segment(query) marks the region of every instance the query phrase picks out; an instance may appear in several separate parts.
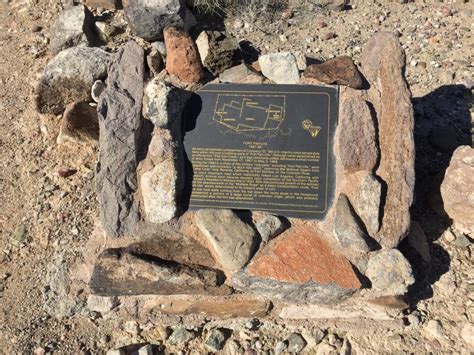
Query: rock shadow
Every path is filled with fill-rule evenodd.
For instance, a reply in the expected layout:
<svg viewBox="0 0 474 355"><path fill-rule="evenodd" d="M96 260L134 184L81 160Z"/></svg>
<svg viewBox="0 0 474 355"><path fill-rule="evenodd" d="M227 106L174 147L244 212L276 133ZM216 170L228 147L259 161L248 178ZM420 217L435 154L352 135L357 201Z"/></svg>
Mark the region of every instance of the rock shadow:
<svg viewBox="0 0 474 355"><path fill-rule="evenodd" d="M415 121L415 128L414 132L416 152L415 167L416 176L415 187L415 200L411 211L413 220L419 222L426 235L432 259L430 263L425 262L417 252L411 247L406 239L400 246L401 250L411 263L413 267L416 281L411 287L408 294L412 307L422 300L433 297L433 284L438 281L443 274L449 271L451 261L448 252L436 242L447 228L451 225L451 221L444 210L440 192L440 187L454 150L460 145L472 145L472 125L470 111L473 100L470 90L462 85L445 85L422 97L413 98Z"/></svg>

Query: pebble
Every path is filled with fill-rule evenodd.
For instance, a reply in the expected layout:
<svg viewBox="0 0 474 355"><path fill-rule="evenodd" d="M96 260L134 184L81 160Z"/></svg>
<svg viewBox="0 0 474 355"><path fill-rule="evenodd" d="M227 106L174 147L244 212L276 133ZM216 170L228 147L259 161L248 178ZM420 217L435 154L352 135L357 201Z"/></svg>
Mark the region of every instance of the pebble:
<svg viewBox="0 0 474 355"><path fill-rule="evenodd" d="M257 319L252 319L254 320L250 320L245 323L245 327L250 330L254 331L258 329L261 325L260 321Z"/></svg>
<svg viewBox="0 0 474 355"><path fill-rule="evenodd" d="M205 343L209 350L213 351L211 352L216 352L222 350L225 344L226 340L226 336L223 330L219 329L213 329L209 334Z"/></svg>
<svg viewBox="0 0 474 355"><path fill-rule="evenodd" d="M138 323L135 321L126 321L124 325L124 330L128 333L133 335L137 335L139 333L140 329Z"/></svg>
<svg viewBox="0 0 474 355"><path fill-rule="evenodd" d="M15 228L15 230L11 237L11 242L16 246L21 246L26 241L27 237L27 229L25 225L21 224Z"/></svg>
<svg viewBox="0 0 474 355"><path fill-rule="evenodd" d="M459 234L454 242L454 245L460 248L465 248L469 247L472 243L472 241L467 237L463 234Z"/></svg>
<svg viewBox="0 0 474 355"><path fill-rule="evenodd" d="M300 334L296 333L292 333L288 339L288 351L294 353L298 353L303 350L307 343L306 342Z"/></svg>
<svg viewBox="0 0 474 355"><path fill-rule="evenodd" d="M188 342L196 337L195 333L181 326L177 327L176 327L171 335L168 340L170 344L176 345Z"/></svg>
<svg viewBox="0 0 474 355"><path fill-rule="evenodd" d="M442 238L449 242L454 242L456 239L456 235L449 229L448 229L442 234Z"/></svg>
<svg viewBox="0 0 474 355"><path fill-rule="evenodd" d="M335 32L329 32L325 33L322 37L323 40L330 40L336 38L337 36Z"/></svg>
<svg viewBox="0 0 474 355"><path fill-rule="evenodd" d="M77 173L77 169L72 169L66 168L64 169L60 169L58 172L58 176L63 177L61 178L66 178L71 176Z"/></svg>
<svg viewBox="0 0 474 355"><path fill-rule="evenodd" d="M104 82L100 80L96 80L98 81L95 81L91 89L91 95L94 101L97 103L99 102L99 98L103 91L105 90L106 86Z"/></svg>
<svg viewBox="0 0 474 355"><path fill-rule="evenodd" d="M274 349L275 355L279 355L283 353L288 347L288 342L286 341L279 341L276 345Z"/></svg>
<svg viewBox="0 0 474 355"><path fill-rule="evenodd" d="M39 32L43 29L42 26L40 26L36 24L34 26L33 24L31 31L34 32Z"/></svg>
<svg viewBox="0 0 474 355"><path fill-rule="evenodd" d="M429 337L437 339L442 339L444 338L444 334L442 325L440 321L436 320L430 320L426 325L423 330Z"/></svg>

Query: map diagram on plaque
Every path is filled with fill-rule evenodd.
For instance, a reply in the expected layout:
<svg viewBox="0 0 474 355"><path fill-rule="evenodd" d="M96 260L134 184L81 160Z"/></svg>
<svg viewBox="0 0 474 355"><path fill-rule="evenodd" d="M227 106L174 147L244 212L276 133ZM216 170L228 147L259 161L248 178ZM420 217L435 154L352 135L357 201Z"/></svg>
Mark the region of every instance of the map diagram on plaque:
<svg viewBox="0 0 474 355"><path fill-rule="evenodd" d="M283 95L257 95L219 94L216 105L213 120L220 124L237 132L262 131L271 131L279 129L285 118L286 97Z"/></svg>

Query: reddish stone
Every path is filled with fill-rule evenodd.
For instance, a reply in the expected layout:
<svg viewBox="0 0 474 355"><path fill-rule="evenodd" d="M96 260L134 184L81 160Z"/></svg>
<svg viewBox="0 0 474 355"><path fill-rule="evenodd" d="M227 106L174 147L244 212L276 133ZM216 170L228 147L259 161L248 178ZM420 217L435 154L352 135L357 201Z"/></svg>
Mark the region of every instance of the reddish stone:
<svg viewBox="0 0 474 355"><path fill-rule="evenodd" d="M307 67L304 73L304 77L318 80L327 84L335 84L348 86L355 89L361 89L363 85L362 77L357 68L350 57L346 56L342 56L327 61L321 64L314 64Z"/></svg>
<svg viewBox="0 0 474 355"><path fill-rule="evenodd" d="M192 84L199 83L203 77L203 68L197 47L190 35L183 31L173 27L167 27L164 32L164 36L167 54L166 63L166 69L170 75L175 75L183 82L187 84Z"/></svg>
<svg viewBox="0 0 474 355"><path fill-rule="evenodd" d="M291 228L269 244L261 253L257 255L249 266L247 271L250 276L265 278L270 278L274 280L299 284L303 284L312 281L325 285L330 283L334 283L343 288L350 289L360 289L361 284L350 262L343 256L331 247L329 243L318 235L318 231L304 225L298 228Z"/></svg>
<svg viewBox="0 0 474 355"><path fill-rule="evenodd" d="M394 248L408 233L410 224L410 209L413 199L413 192L415 180L414 162L415 158L414 131L414 117L410 91L407 85L404 74L405 62L405 54L397 37L387 32L380 32L370 39L363 51L361 60L363 73L371 85L369 95L377 115L380 156L380 161L376 173L387 185L387 193L384 208L381 228L375 237L384 249Z"/></svg>

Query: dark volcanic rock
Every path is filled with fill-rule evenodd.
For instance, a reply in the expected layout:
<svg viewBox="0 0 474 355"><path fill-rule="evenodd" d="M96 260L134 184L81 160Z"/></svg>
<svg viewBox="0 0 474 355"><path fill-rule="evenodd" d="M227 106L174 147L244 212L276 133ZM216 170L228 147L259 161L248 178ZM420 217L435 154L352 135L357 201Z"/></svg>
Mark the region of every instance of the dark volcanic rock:
<svg viewBox="0 0 474 355"><path fill-rule="evenodd" d="M52 26L50 31L51 35L50 47L52 52L56 54L65 49L77 46L92 46L98 43L97 36L95 30L93 14L83 5L69 7L61 13L56 21Z"/></svg>
<svg viewBox="0 0 474 355"><path fill-rule="evenodd" d="M214 264L212 257L207 249L195 241L175 232L162 230L159 234L149 236L142 242L135 243L123 248L108 249L103 252L97 260L90 283L91 289L93 293L104 296L155 294L165 295L176 294L189 294L226 295L230 294L230 289L223 284L225 277L223 273L213 268Z"/></svg>
<svg viewBox="0 0 474 355"><path fill-rule="evenodd" d="M397 37L391 33L379 32L371 38L363 50L361 62L363 73L371 85L369 96L377 114L377 124L379 132L380 161L376 173L387 185L387 193L384 208L381 228L375 237L382 247L388 249L398 245L399 241L408 234L410 223L410 208L413 201L413 192L415 180L415 171L414 166L415 156L414 133L414 117L410 91L404 77L405 61L405 54Z"/></svg>
<svg viewBox="0 0 474 355"><path fill-rule="evenodd" d="M355 89L361 89L363 85L362 77L357 68L350 57L346 56L342 56L327 61L321 64L314 64L307 67L304 73L304 77L318 80L327 84L335 84L348 86Z"/></svg>
<svg viewBox="0 0 474 355"><path fill-rule="evenodd" d="M151 41L156 40L163 39L163 32L166 26L171 26L179 28L184 28L184 19L186 15L186 8L183 0L124 0L123 3L125 14L131 27L137 36Z"/></svg>
<svg viewBox="0 0 474 355"><path fill-rule="evenodd" d="M201 58L203 64L212 74L216 76L228 69L242 62L242 54L237 40L231 36L227 36L223 33L218 31L203 31L196 40L196 44L199 50Z"/></svg>
<svg viewBox="0 0 474 355"><path fill-rule="evenodd" d="M99 145L100 149L97 170L97 193L101 211L101 218L103 227L108 234L116 237L132 233L139 218L138 207L134 200L133 195L137 188L136 170L137 166L138 139L141 127L141 116L144 79L144 50L134 42L129 42L122 48L117 53L111 66L106 90L102 93L98 107L100 134Z"/></svg>
<svg viewBox="0 0 474 355"><path fill-rule="evenodd" d="M57 55L49 62L42 75L36 88L36 102L37 110L41 113L61 114L67 104L74 102L84 102L91 101L91 87L96 80L105 79L107 75L107 67L113 56L99 48L79 47L75 47L64 50Z"/></svg>

